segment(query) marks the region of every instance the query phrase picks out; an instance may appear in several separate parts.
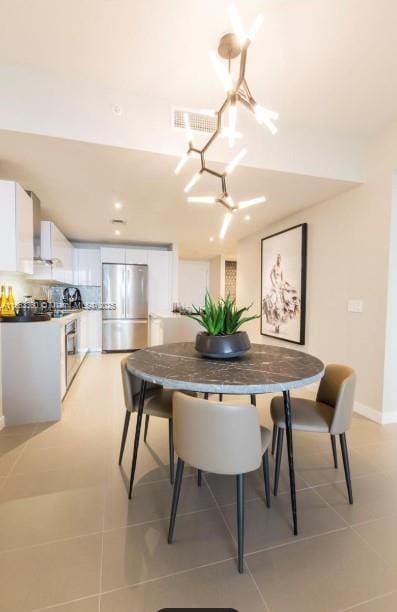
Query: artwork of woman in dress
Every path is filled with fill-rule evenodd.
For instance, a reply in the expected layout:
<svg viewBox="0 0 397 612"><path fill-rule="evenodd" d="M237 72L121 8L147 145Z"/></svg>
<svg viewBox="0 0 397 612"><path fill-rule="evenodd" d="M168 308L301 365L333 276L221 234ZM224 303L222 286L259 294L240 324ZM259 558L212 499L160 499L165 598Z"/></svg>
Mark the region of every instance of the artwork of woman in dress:
<svg viewBox="0 0 397 612"><path fill-rule="evenodd" d="M282 339L298 343L304 343L304 295L302 312L302 290L305 284L301 279L305 279L306 245L306 224L269 237L262 240L262 316L261 333Z"/></svg>

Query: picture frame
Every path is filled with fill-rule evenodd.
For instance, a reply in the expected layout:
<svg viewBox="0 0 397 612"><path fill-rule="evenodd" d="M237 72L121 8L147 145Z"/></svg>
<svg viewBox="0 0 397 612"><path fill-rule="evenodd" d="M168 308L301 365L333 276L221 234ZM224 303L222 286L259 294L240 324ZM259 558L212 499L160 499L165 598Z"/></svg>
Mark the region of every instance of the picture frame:
<svg viewBox="0 0 397 612"><path fill-rule="evenodd" d="M305 345L306 325L306 288L307 266L307 243L308 227L307 223L302 223L265 237L261 239L261 312L260 323L262 335L301 345Z"/></svg>

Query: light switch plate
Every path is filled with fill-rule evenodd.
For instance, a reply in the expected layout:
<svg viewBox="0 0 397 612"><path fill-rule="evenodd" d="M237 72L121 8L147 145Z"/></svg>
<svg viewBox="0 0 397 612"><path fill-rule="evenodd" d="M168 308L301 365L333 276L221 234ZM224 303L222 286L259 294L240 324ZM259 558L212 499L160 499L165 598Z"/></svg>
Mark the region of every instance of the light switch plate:
<svg viewBox="0 0 397 612"><path fill-rule="evenodd" d="M348 312L357 313L362 313L363 311L363 301L361 300L355 299L351 299L349 300L348 301Z"/></svg>

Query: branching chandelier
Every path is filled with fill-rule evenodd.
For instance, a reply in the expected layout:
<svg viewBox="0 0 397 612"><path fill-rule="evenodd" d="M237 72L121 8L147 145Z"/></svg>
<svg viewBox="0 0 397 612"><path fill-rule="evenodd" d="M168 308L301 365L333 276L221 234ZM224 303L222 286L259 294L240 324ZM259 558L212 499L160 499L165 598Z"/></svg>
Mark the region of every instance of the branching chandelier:
<svg viewBox="0 0 397 612"><path fill-rule="evenodd" d="M235 5L230 5L229 10L229 16L234 33L225 34L220 41L218 49L219 58L214 52L210 52L210 57L217 75L223 86L226 93L226 98L218 111L198 111L203 115L209 115L216 118L216 128L202 149L193 146L193 136L188 113L184 113L184 124L188 145L188 149L175 168L175 174L179 174L190 157L195 154L199 157L201 167L199 171L195 173L187 184L184 190L186 194L197 184L204 172L219 178L221 185L221 192L218 197L210 195L204 196L188 196L188 202L194 203L221 204L226 210L219 236L223 240L235 212L266 201L263 195L235 203L228 191L227 179L248 152L244 147L226 166L223 172L217 172L209 166L205 154L218 136L226 136L230 147L234 146L237 140L242 139L242 134L236 131L237 123L237 103L239 102L254 114L259 124L267 127L272 134L277 133L277 128L273 122L278 119L278 114L258 104L252 96L245 77L248 47L254 40L264 20L264 15L258 15L248 33L245 31ZM231 68L232 60L240 56L240 64L237 79L233 79ZM224 125L224 116L227 110L227 125ZM224 64L220 58L228 61L228 67Z"/></svg>

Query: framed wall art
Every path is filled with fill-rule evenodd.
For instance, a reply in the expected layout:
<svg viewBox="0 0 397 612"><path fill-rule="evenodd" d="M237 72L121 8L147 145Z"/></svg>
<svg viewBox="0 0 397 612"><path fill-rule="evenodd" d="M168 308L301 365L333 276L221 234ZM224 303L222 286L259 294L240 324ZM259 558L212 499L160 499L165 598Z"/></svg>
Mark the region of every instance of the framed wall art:
<svg viewBox="0 0 397 612"><path fill-rule="evenodd" d="M266 237L261 240L261 334L267 336L303 345L305 341L306 281L307 239L307 224L303 223Z"/></svg>

